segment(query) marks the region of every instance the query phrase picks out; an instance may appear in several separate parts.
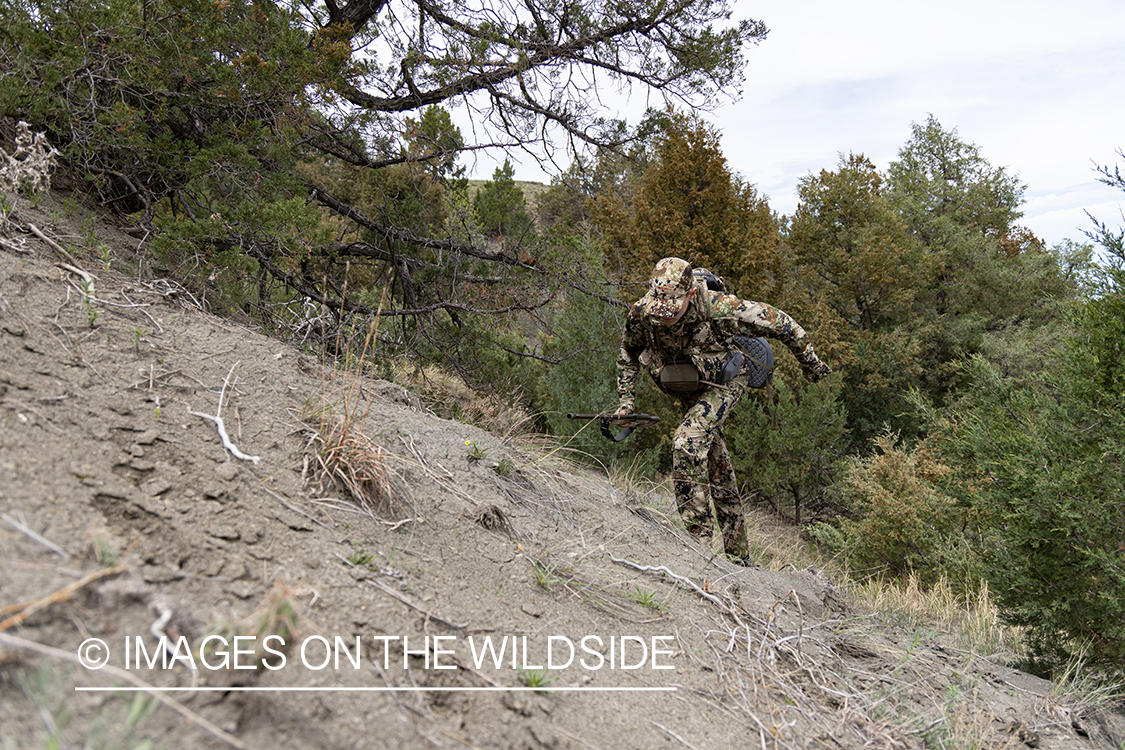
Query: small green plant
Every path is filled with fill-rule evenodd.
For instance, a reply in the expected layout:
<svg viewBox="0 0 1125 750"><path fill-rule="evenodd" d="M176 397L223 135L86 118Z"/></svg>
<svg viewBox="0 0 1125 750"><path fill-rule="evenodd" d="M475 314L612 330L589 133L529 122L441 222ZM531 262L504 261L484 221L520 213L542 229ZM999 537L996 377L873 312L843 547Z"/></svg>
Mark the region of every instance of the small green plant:
<svg viewBox="0 0 1125 750"><path fill-rule="evenodd" d="M465 445L469 446L468 454L467 457L470 462L476 462L482 460L489 452L490 448L483 448L479 446L474 442L470 440L465 440Z"/></svg>
<svg viewBox="0 0 1125 750"><path fill-rule="evenodd" d="M556 575L559 570L559 566L545 561L532 558L531 563L533 568L533 572L537 585L546 590L551 591L554 584L561 582L561 579Z"/></svg>
<svg viewBox="0 0 1125 750"><path fill-rule="evenodd" d="M99 313L93 303L95 301L93 285L92 281L84 281L83 288L83 301L85 306L88 323L90 328L95 328Z"/></svg>
<svg viewBox="0 0 1125 750"><path fill-rule="evenodd" d="M639 585L630 596L631 599L644 607L659 611L662 610L662 606L656 598L656 592L642 589Z"/></svg>
<svg viewBox="0 0 1125 750"><path fill-rule="evenodd" d="M117 564L119 553L115 546L100 535L94 537L92 541L93 554L98 564L103 567L111 567Z"/></svg>
<svg viewBox="0 0 1125 750"><path fill-rule="evenodd" d="M515 463L508 456L504 456L495 467L496 473L503 477L508 477L516 471Z"/></svg>
<svg viewBox="0 0 1125 750"><path fill-rule="evenodd" d="M532 688L542 688L551 682L555 681L558 677L549 676L549 672L546 668L542 668L534 670L526 670L522 668L517 668L526 686Z"/></svg>
<svg viewBox="0 0 1125 750"><path fill-rule="evenodd" d="M139 353L139 345L146 332L141 326L137 325L133 330L134 349Z"/></svg>
<svg viewBox="0 0 1125 750"><path fill-rule="evenodd" d="M253 632L259 643L263 643L266 637L270 635L277 635L281 637L283 643L289 643L297 629L298 614L293 601L294 592L282 582L277 582L271 589L263 606L255 613L251 617L257 616L257 626ZM259 654L259 659L265 659L264 655Z"/></svg>
<svg viewBox="0 0 1125 750"><path fill-rule="evenodd" d="M94 214L89 213L81 220L81 228L85 241L85 246L89 249L94 249L98 244L98 237L96 229L96 218Z"/></svg>
<svg viewBox="0 0 1125 750"><path fill-rule="evenodd" d="M97 718L85 730L85 736L82 746L91 750L113 749L130 750L148 750L154 746L150 739L139 740L134 737L140 726L160 704L156 698L147 694L117 692L117 696L121 701L120 709L114 717L104 705ZM62 734L77 714L68 703L68 698L63 696L55 706L55 695L58 676L54 674L48 664L33 673L18 671L19 683L25 695L36 708L49 733L44 747L53 748L67 747Z"/></svg>
<svg viewBox="0 0 1125 750"><path fill-rule="evenodd" d="M362 548L356 543L352 543L355 550L352 554L348 556L347 561L351 565L359 567L371 567L374 562L374 556Z"/></svg>
<svg viewBox="0 0 1125 750"><path fill-rule="evenodd" d="M101 261L104 268L107 272L110 271L111 265L111 252L109 247L102 242L99 247Z"/></svg>

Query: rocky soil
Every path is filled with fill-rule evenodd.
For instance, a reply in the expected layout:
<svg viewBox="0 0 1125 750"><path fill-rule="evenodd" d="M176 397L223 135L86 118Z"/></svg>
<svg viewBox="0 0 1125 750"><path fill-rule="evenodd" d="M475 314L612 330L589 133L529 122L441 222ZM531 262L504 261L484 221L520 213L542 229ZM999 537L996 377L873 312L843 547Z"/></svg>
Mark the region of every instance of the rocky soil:
<svg viewBox="0 0 1125 750"><path fill-rule="evenodd" d="M666 493L621 490L600 475L571 467L540 446L439 418L401 386L323 368L315 355L203 310L176 283L135 276L137 240L50 194L34 202L17 197L0 246L0 748L92 747L445 748L1114 748L1125 747L1125 718L959 646L954 635L853 612L844 593L817 570L770 571L711 558L678 526ZM316 476L322 458L344 455L381 499L368 504ZM246 460L222 446L215 415ZM80 658L109 657L99 670L80 664Z"/></svg>

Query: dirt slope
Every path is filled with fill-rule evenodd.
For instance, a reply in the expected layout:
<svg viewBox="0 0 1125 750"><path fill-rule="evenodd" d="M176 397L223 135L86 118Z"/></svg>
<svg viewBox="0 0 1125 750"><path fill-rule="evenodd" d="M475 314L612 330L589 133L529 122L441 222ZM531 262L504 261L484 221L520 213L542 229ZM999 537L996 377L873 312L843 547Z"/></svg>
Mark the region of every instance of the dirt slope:
<svg viewBox="0 0 1125 750"><path fill-rule="evenodd" d="M28 230L80 247L90 225L49 196L35 205L18 198L0 257L0 622L0 748L135 747L148 738L158 747L347 748L726 748L997 747L1120 748L1125 740L1122 717L1094 713L1052 697L1052 685L955 647L953 638L851 614L842 593L816 571L773 572L711 559L675 525L667 496L625 494L603 479L427 411L415 396L392 384L330 374L296 348L202 311L172 284L130 278L103 268L97 254L75 250L74 264L96 275L94 300L55 250ZM375 513L334 489L310 483L317 447L307 404L350 415L385 459L396 496ZM122 673L150 685L209 690L161 693L186 711L164 704L148 715L138 694L75 689L130 684ZM110 666L95 671L73 663L82 644L103 640ZM95 228L115 259L127 259L136 241L101 223ZM137 666L137 641L154 660L160 632L179 662ZM223 448L213 420L220 403L232 444L258 460L239 460ZM483 653L485 638L506 649L498 666ZM119 569L40 602L114 563ZM215 635L203 664L198 649L207 634ZM223 643L241 668L223 668ZM255 662L255 643L277 650ZM543 676L551 693L525 690ZM324 667L326 644L343 648Z"/></svg>

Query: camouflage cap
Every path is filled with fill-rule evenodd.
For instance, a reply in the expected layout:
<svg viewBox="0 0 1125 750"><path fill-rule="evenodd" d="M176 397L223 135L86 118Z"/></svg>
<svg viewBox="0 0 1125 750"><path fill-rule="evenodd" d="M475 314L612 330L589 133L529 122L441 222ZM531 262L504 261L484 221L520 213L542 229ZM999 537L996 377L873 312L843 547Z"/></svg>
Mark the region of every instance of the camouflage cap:
<svg viewBox="0 0 1125 750"><path fill-rule="evenodd" d="M652 300L646 311L650 315L662 318L672 318L677 316L683 307L684 298L694 286L691 264L681 258L669 257L661 260L657 263L651 278L650 287Z"/></svg>

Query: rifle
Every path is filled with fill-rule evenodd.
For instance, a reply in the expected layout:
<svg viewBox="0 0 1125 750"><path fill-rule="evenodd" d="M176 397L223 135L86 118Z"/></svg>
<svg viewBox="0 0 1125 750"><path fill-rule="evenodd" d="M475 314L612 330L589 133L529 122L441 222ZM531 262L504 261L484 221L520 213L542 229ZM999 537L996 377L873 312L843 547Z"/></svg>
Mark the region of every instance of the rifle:
<svg viewBox="0 0 1125 750"><path fill-rule="evenodd" d="M587 414L567 413L567 419L587 420L589 421L596 420L600 422L601 433L607 438L615 442L620 442L626 438L638 427L649 426L660 421L659 417L647 414L638 413L618 414ZM611 423L625 428L615 436L610 429Z"/></svg>

